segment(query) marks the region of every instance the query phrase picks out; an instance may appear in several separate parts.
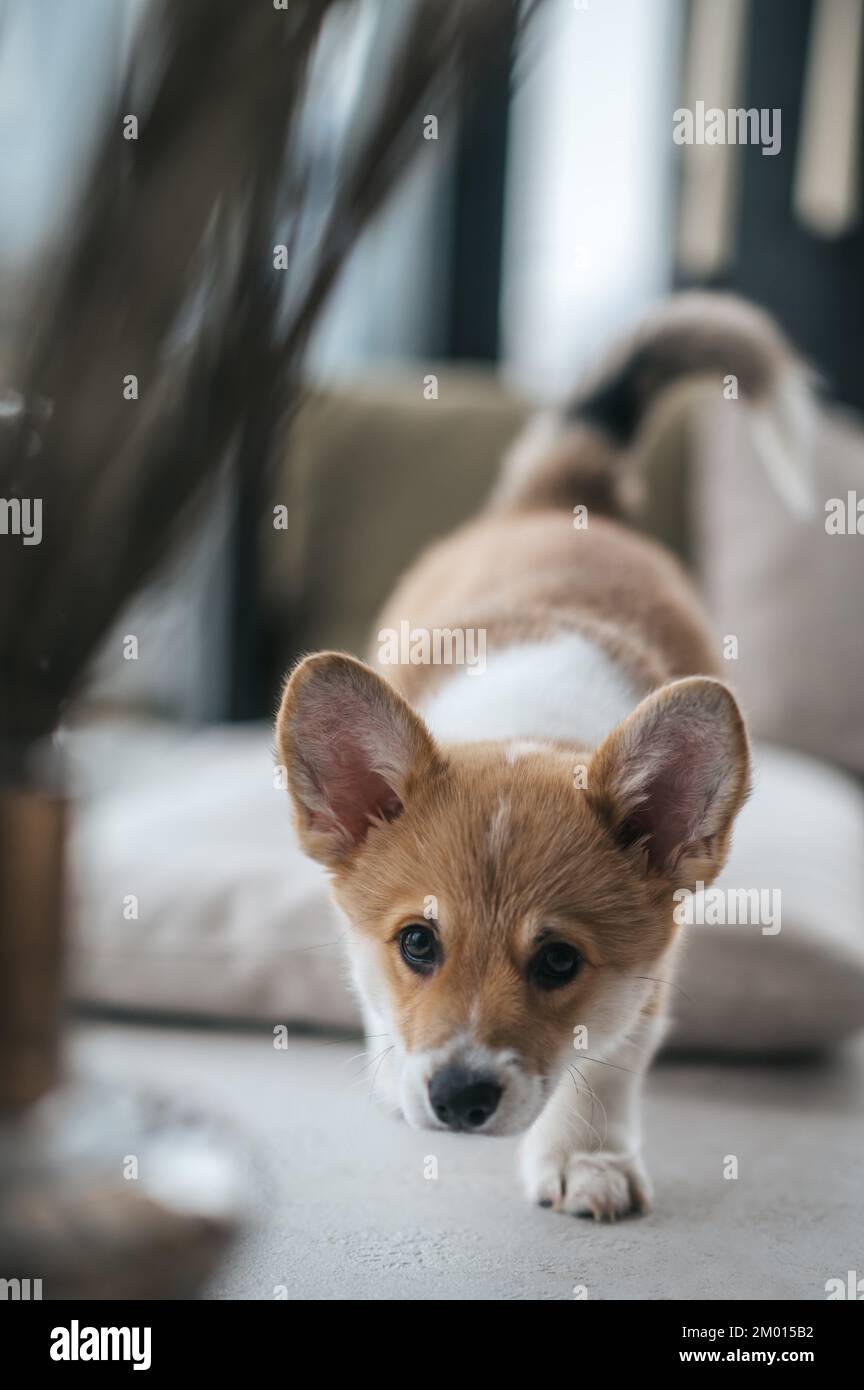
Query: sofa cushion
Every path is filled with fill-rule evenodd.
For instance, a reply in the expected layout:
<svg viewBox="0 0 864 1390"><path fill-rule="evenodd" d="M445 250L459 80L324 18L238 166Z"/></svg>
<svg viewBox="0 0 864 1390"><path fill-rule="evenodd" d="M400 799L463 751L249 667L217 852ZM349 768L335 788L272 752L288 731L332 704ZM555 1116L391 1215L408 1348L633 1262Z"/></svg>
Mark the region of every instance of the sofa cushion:
<svg viewBox="0 0 864 1390"><path fill-rule="evenodd" d="M864 497L864 431L854 419L830 410L819 415L812 447L813 501L809 514L796 515L787 507L754 452L753 437L744 413L725 403L704 416L690 486L696 555L708 605L720 634L737 638L737 656L724 672L740 698L753 734L829 759L860 775L864 773L864 646L860 606L864 595L864 534L830 534L826 529L826 503L835 498L846 504L848 492Z"/></svg>
<svg viewBox="0 0 864 1390"><path fill-rule="evenodd" d="M294 652L322 646L362 652L369 638L370 625L400 575L426 546L467 519L490 491L504 451L529 414L529 407L487 370L465 367L456 369L424 365L412 373L387 374L332 391L309 394L295 421L284 465L274 480L271 505L283 508L284 525L275 528L268 514L262 534L264 606L274 633L290 634ZM433 386L423 386L433 374L436 396L426 396Z"/></svg>
<svg viewBox="0 0 864 1390"><path fill-rule="evenodd" d="M275 786L269 729L263 726L212 728L193 735L170 728L122 726L73 737L69 746L82 781L82 797L72 836L74 912L71 978L77 1000L127 1010L347 1029L359 1024L341 943L344 926L329 903L326 875L299 852L291 825L287 794ZM738 1053L778 1053L825 1048L864 1026L864 797L845 775L798 754L764 746L757 749L757 785L737 827L733 855L720 883L729 888L780 890L781 931L771 935L758 926L691 926L673 1000L672 1047Z"/></svg>

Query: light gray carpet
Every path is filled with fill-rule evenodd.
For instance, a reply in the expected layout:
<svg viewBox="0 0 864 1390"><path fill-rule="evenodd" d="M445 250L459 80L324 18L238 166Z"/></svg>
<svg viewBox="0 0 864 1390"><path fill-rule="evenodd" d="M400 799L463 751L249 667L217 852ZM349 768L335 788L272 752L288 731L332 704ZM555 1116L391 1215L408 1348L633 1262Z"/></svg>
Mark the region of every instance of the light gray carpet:
<svg viewBox="0 0 864 1390"><path fill-rule="evenodd" d="M605 1227L530 1207L521 1196L515 1173L515 1142L414 1131L368 1102L373 1068L359 1074L367 1058L349 1062L365 1045L298 1038L284 1051L274 1049L270 1034L90 1021L75 1027L71 1063L83 1075L155 1086L229 1119L256 1157L249 1163L254 1218L209 1293L214 1298L272 1299L278 1285L297 1299L572 1299L575 1285L586 1285L589 1299L825 1299L825 1280L864 1270L864 1050L860 1045L829 1062L785 1067L660 1064L649 1081L646 1120L647 1156L656 1187L655 1211L648 1217ZM722 1177L726 1154L739 1159L738 1180ZM438 1158L438 1180L423 1177L428 1156Z"/></svg>

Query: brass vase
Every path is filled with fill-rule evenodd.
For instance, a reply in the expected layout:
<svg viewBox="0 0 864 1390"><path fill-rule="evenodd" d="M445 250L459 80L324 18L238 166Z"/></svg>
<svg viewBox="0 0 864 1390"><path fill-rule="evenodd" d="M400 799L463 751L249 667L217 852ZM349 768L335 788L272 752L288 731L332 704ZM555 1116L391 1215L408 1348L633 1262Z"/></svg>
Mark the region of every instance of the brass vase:
<svg viewBox="0 0 864 1390"><path fill-rule="evenodd" d="M0 1299L154 1299L195 1297L213 1274L237 1230L244 1192L235 1137L172 1097L77 1081L63 1076L65 850L71 807L56 783L29 765L8 778L0 791ZM137 1154L142 1172L129 1182L117 1155Z"/></svg>

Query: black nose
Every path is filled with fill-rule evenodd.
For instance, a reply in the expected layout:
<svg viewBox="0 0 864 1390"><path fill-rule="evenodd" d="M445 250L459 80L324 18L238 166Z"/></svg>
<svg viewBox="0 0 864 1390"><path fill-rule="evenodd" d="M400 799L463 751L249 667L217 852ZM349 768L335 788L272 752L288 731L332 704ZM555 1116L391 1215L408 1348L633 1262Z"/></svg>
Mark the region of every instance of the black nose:
<svg viewBox="0 0 864 1390"><path fill-rule="evenodd" d="M440 1121L453 1129L478 1129L496 1110L503 1089L488 1075L474 1073L459 1065L450 1064L445 1066L434 1075L429 1083L429 1095L433 1110Z"/></svg>

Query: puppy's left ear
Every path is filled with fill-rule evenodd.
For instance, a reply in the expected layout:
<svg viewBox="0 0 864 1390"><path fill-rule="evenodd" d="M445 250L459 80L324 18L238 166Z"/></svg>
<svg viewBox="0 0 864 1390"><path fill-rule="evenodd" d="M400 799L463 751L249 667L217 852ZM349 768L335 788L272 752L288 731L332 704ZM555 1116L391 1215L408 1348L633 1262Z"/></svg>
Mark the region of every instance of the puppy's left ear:
<svg viewBox="0 0 864 1390"><path fill-rule="evenodd" d="M589 803L612 832L621 849L639 858L646 872L684 888L713 881L727 858L734 820L748 794L750 778L749 746L744 722L733 696L720 681L700 677L676 681L652 693L610 734L595 753L588 768L586 793Z"/></svg>
<svg viewBox="0 0 864 1390"><path fill-rule="evenodd" d="M333 869L364 842L371 828L398 819L416 784L440 765L439 755L425 724L395 690L363 662L342 653L326 652L307 657L294 671L285 688L278 717L276 734L279 760L285 768L301 841L310 855Z"/></svg>

